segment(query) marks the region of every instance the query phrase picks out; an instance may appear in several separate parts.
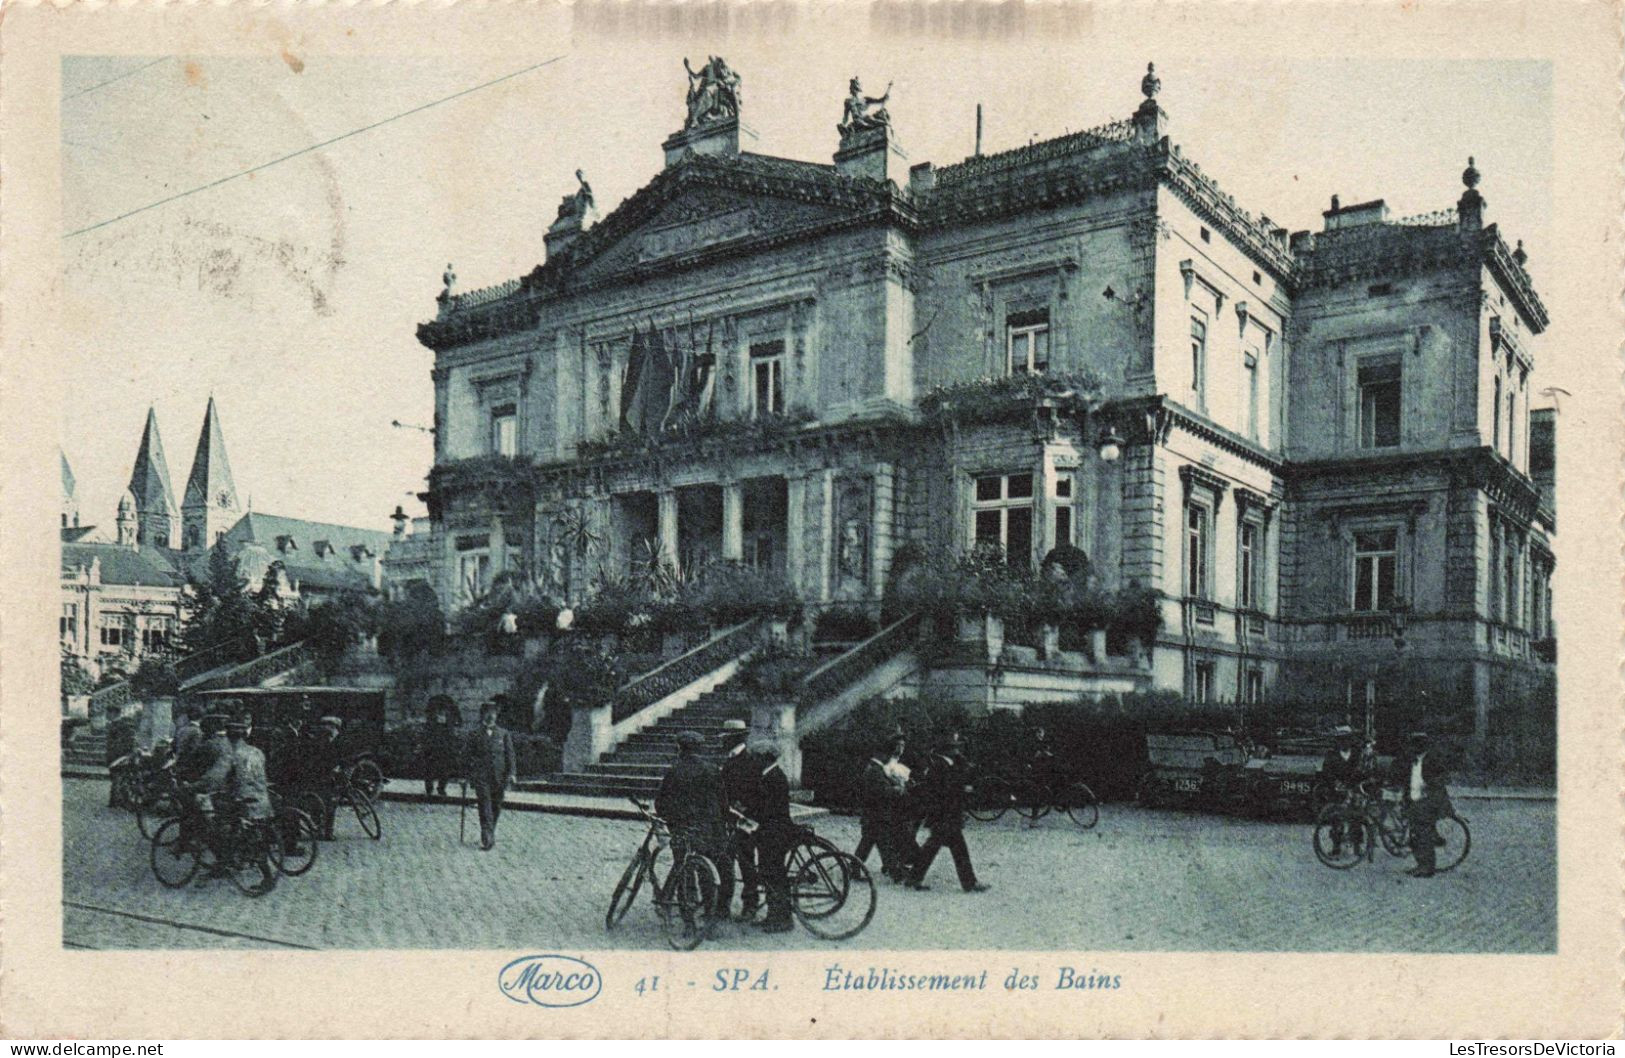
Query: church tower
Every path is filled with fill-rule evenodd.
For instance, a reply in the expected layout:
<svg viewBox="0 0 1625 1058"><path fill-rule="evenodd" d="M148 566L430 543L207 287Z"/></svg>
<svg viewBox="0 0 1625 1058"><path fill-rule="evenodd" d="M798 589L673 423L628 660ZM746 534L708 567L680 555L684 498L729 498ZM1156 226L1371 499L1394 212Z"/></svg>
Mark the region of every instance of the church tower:
<svg viewBox="0 0 1625 1058"><path fill-rule="evenodd" d="M181 525L172 491L168 467L160 437L154 408L150 408L128 490L134 497L137 520L137 540L143 546L171 547L178 542L174 537Z"/></svg>
<svg viewBox="0 0 1625 1058"><path fill-rule="evenodd" d="M181 544L185 550L207 549L240 518L242 512L228 460L214 399L210 396L191 471L182 500L183 535Z"/></svg>
<svg viewBox="0 0 1625 1058"><path fill-rule="evenodd" d="M79 503L76 492L76 480L65 454L59 448L61 478L62 482L62 501L60 519L62 529L78 528L80 523Z"/></svg>

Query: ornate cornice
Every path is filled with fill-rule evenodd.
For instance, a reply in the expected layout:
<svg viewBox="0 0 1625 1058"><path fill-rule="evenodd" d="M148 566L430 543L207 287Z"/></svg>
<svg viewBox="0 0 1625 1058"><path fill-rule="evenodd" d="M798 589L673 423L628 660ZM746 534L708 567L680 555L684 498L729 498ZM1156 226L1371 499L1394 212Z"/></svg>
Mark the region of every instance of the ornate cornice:
<svg viewBox="0 0 1625 1058"><path fill-rule="evenodd" d="M1480 246L1484 263L1507 291L1530 324L1533 333L1539 334L1548 326L1549 318L1545 306L1536 293L1527 271L1500 236L1497 225L1489 225L1480 234Z"/></svg>
<svg viewBox="0 0 1625 1058"><path fill-rule="evenodd" d="M1230 486L1229 480L1220 475L1194 464L1184 464L1179 467L1178 472L1187 498L1195 489L1205 489L1213 494L1215 505L1221 503L1226 492Z"/></svg>

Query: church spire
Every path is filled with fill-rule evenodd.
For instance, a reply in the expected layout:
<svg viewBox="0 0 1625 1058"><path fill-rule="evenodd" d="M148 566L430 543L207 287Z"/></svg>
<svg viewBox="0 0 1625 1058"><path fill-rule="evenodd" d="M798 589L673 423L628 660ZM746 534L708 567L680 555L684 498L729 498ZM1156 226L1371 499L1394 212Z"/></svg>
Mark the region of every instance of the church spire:
<svg viewBox="0 0 1625 1058"><path fill-rule="evenodd" d="M191 470L182 501L183 531L183 547L188 549L208 547L238 519L241 509L226 451L215 402L210 395Z"/></svg>
<svg viewBox="0 0 1625 1058"><path fill-rule="evenodd" d="M150 407L128 489L134 498L138 523L138 541L144 545L168 547L179 520L170 482L170 476L158 428L155 409Z"/></svg>

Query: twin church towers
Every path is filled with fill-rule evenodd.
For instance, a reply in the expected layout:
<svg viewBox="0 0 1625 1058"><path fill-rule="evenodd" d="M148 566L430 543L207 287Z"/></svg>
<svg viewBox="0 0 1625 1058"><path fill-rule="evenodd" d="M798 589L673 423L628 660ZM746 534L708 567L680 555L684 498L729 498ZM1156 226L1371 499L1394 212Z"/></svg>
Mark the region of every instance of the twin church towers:
<svg viewBox="0 0 1625 1058"><path fill-rule="evenodd" d="M242 517L243 510L228 461L217 409L212 395L208 402L192 466L180 506L176 506L155 410L149 411L128 488L118 502L117 537L120 544L197 551L205 550Z"/></svg>

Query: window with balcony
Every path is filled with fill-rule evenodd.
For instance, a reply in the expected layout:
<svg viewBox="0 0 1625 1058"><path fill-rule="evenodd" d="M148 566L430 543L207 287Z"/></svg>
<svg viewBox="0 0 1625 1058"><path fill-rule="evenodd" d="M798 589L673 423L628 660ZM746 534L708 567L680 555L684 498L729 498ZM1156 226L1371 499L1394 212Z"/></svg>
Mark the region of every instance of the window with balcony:
<svg viewBox="0 0 1625 1058"><path fill-rule="evenodd" d="M761 418L772 415L783 415L785 406L784 395L784 354L785 346L782 340L753 343L750 348L750 368L752 381L751 402L751 413L753 418Z"/></svg>
<svg viewBox="0 0 1625 1058"><path fill-rule="evenodd" d="M1393 609L1397 596L1398 550L1398 529L1377 529L1354 532L1351 609L1356 612L1379 612Z"/></svg>
<svg viewBox="0 0 1625 1058"><path fill-rule="evenodd" d="M1185 507L1185 594L1190 597L1206 600L1212 599L1211 576L1211 542L1213 515L1213 508L1201 500L1187 500Z"/></svg>
<svg viewBox="0 0 1625 1058"><path fill-rule="evenodd" d="M1025 566L1032 562L1033 538L1033 476L1030 472L979 476L975 478L972 508L972 541L977 548L997 546L1012 565Z"/></svg>
<svg viewBox="0 0 1625 1058"><path fill-rule="evenodd" d="M1006 319L1007 357L1007 372L1012 375L1048 372L1050 360L1050 322L1048 309L1010 313Z"/></svg>
<svg viewBox="0 0 1625 1058"><path fill-rule="evenodd" d="M491 408L490 419L489 450L494 455L511 458L517 454L517 410L515 404L504 404Z"/></svg>
<svg viewBox="0 0 1625 1058"><path fill-rule="evenodd" d="M1362 364L1358 370L1360 447L1377 448L1398 446L1400 442L1401 408L1401 364L1396 360L1371 364Z"/></svg>

